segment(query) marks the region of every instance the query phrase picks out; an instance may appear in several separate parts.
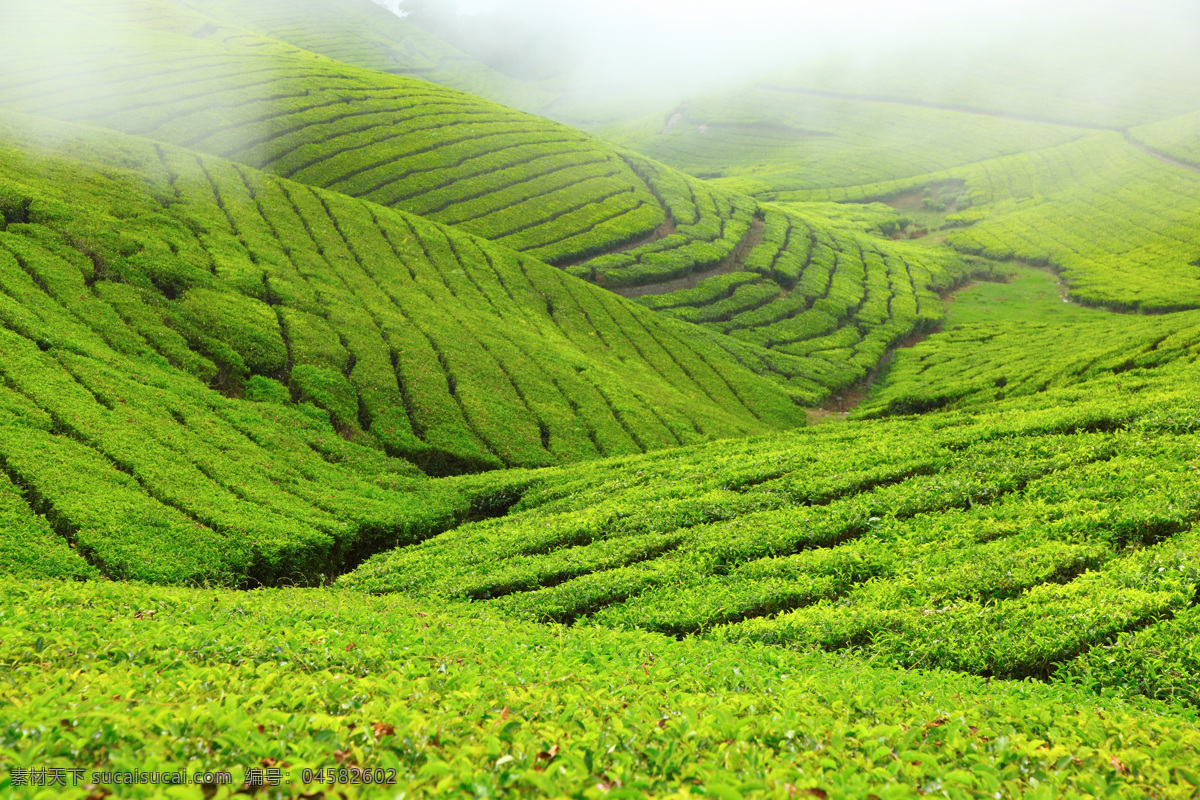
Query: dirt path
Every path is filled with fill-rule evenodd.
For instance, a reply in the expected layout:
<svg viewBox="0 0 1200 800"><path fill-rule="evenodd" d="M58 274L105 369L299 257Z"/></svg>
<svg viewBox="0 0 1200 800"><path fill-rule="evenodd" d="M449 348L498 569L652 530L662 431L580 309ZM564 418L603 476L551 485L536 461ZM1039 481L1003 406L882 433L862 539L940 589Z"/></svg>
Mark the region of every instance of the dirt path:
<svg viewBox="0 0 1200 800"><path fill-rule="evenodd" d="M835 92L767 84L757 84L754 88L762 90L832 99L866 102L883 103L954 112L1017 121L1056 125L1063 127L1092 130L1119 130L1111 127L1034 116L1009 113L955 105L877 95L847 93Z"/></svg>
<svg viewBox="0 0 1200 800"><path fill-rule="evenodd" d="M1195 173L1200 174L1200 167L1193 164L1176 159L1149 147L1133 138L1127 130L1123 136L1128 143L1144 153L1168 165L1188 170Z"/></svg>
<svg viewBox="0 0 1200 800"><path fill-rule="evenodd" d="M749 253L763 241L764 233L764 220L755 216L748 231L731 255L715 267L668 281L632 287L610 289L615 293L630 299L652 294L665 294L680 290L693 288L705 279L741 270Z"/></svg>

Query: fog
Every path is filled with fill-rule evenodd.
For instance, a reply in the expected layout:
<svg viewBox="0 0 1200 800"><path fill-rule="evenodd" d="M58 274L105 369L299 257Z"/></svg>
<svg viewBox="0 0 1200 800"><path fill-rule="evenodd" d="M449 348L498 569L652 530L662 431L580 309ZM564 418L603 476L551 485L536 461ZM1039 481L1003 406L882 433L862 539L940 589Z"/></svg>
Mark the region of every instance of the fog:
<svg viewBox="0 0 1200 800"><path fill-rule="evenodd" d="M601 96L654 97L659 104L741 85L783 69L808 68L810 83L819 83L823 73L837 73L837 82L860 91L903 78L913 92L936 101L942 93L953 97L962 69L987 71L1002 66L1006 74L1062 82L1061 91L1101 98L1108 92L1123 95L1135 90L1159 64L1200 61L1200 11L1195 0L1093 0L1089 2L1032 0L841 0L837 2L746 0L736 3L695 0L377 0L438 33L467 52L518 78L558 79L568 92Z"/></svg>

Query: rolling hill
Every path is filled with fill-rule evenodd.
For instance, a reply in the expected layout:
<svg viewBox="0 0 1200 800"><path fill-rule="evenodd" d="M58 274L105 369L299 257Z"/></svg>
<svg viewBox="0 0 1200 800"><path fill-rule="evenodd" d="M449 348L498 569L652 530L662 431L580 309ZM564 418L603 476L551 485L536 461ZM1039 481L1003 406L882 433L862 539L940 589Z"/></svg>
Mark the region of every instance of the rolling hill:
<svg viewBox="0 0 1200 800"><path fill-rule="evenodd" d="M1122 130L1100 130L1094 102L1057 104L1055 87L1031 80L986 97L996 72L964 71L961 104L880 83L873 98L803 82L695 102L663 127L632 126L619 144L410 75L416 72L491 93L523 91L368 4L326 0L244 7L221 0L54 0L0 11L0 680L0 792L16 797L688 797L1194 797L1200 789L1200 537L1196 177L1188 70L1118 107Z"/></svg>
<svg viewBox="0 0 1200 800"><path fill-rule="evenodd" d="M5 162L0 171L5 226L0 235L6 408L5 469L29 500L21 530L34 526L34 507L110 573L152 580L191 578L278 580L288 573L308 581L372 537L402 535L407 514L438 519L446 509L419 499L365 485L393 474L406 486L423 471L437 475L592 458L803 424L803 413L773 380L755 375L692 330L491 243L410 216L144 140L5 117ZM288 554L235 556L258 542L226 538L253 529ZM126 539L145 525L158 531L150 562ZM184 531L194 544L181 567L170 555ZM88 498L123 495L111 509Z"/></svg>
<svg viewBox="0 0 1200 800"><path fill-rule="evenodd" d="M970 268L949 254L927 255L839 234L818 215L760 208L756 200L717 189L576 130L428 83L342 64L154 0L133 0L75 9L70 0L56 0L31 12L4 52L12 65L0 85L0 105L43 116L113 129L221 157L314 187L329 189L463 229L607 287L643 287L638 293L661 294L726 273L757 272L752 298L740 297L722 309L698 308L696 318L710 322L708 340L757 373L775 375L800 402L812 404L864 375L887 347L940 316L932 293L959 281ZM710 299L726 299L729 278L703 286L701 299L669 298L662 304L707 306ZM65 53L35 35L40 25L52 29L71 50ZM810 261L815 267L801 284L800 273ZM79 25L77 34L63 33L61 25Z"/></svg>

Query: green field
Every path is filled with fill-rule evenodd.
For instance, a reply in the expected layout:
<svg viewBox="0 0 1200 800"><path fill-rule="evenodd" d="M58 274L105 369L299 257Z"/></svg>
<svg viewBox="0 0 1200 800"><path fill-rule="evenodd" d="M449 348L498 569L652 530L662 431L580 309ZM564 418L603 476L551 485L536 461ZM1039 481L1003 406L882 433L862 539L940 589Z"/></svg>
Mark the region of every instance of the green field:
<svg viewBox="0 0 1200 800"><path fill-rule="evenodd" d="M918 53L881 76L826 60L593 134L519 110L575 101L561 83L508 77L367 0L237 3L226 0L52 0L0 12L0 771L0 796L17 798L698 797L1196 798L1200 787L1200 174L1195 58L1166 46L1126 73L1075 42L1034 59L1042 35L959 58L939 93L915 80L931 64ZM185 785L116 781L125 771L210 773ZM1080 80L1119 76L1104 99L1077 93Z"/></svg>

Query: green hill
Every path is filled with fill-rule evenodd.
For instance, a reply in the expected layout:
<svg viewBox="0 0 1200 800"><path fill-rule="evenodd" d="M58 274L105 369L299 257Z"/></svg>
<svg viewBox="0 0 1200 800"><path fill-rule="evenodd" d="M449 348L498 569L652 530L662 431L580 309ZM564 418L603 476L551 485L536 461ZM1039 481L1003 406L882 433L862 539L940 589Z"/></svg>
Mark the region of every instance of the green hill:
<svg viewBox="0 0 1200 800"><path fill-rule="evenodd" d="M506 89L394 16L345 0L240 6L223 0L55 0L0 10L0 611L0 794L19 798L692 797L1194 798L1200 790L1200 536L1196 184L1187 69L1116 108L1129 132L1099 131L1094 103L1056 103L1056 82L1015 81L1009 93L957 104L879 83L879 97L833 98L797 81L764 123L766 89L689 106L670 131L641 130L644 153L402 73L433 67ZM979 90L1020 71L1005 63L960 83ZM147 782L155 770L188 771L187 786Z"/></svg>
<svg viewBox="0 0 1200 800"><path fill-rule="evenodd" d="M802 189L809 192L910 177L996 157L1062 144L1090 133L1086 128L874 99L843 96L766 81L731 92L695 98L657 117L603 129L607 138L689 173L769 199Z"/></svg>
<svg viewBox="0 0 1200 800"><path fill-rule="evenodd" d="M958 250L998 259L1017 258L1061 270L1075 300L1126 310L1169 311L1200 306L1200 274L1195 263L1200 252L1195 213L1200 196L1200 174L1182 165L1165 162L1113 131L1054 148L1001 158L916 179L845 190L844 196L883 197L955 180L965 184L971 207L949 216L947 241Z"/></svg>
<svg viewBox="0 0 1200 800"><path fill-rule="evenodd" d="M340 62L382 72L413 77L473 94L513 108L537 113L558 95L547 81L532 81L513 78L487 66L417 25L370 0L301 0L297 2L270 0L243 3L232 0L196 0L187 4L200 13L328 57Z"/></svg>
<svg viewBox="0 0 1200 800"><path fill-rule="evenodd" d="M22 25L13 26L0 88L0 104L57 118L102 126L219 156L296 181L354 196L466 230L611 288L639 286L639 294L672 292L674 279L691 284L730 272L755 272L763 278L721 309L698 308L694 320L713 323L708 340L754 371L779 376L799 401L810 405L866 374L890 344L939 317L930 292L958 281L967 268L954 258L926 256L833 233L818 215L761 209L752 198L724 192L575 130L431 84L342 64L153 0L131 0L77 8L68 0L57 0L31 10ZM662 305L703 306L727 293L724 282L700 299L667 298ZM58 38L38 36L37 19ZM799 275L810 261L815 267L802 282Z"/></svg>
<svg viewBox="0 0 1200 800"><path fill-rule="evenodd" d="M913 43L895 41L869 59L831 58L729 92L696 98L653 119L605 129L607 137L715 184L771 202L886 202L897 209L899 230L945 240L962 253L1048 265L1063 274L1073 299L1118 310L1173 311L1200 307L1196 211L1200 198L1195 142L1196 77L1200 72L1188 34L1196 23L1182 8L1153 3L1136 16L1123 11L1071 22L1068 35L1047 46L1059 21L1026 26L1018 37L995 37L979 48L948 44L936 54L917 52ZM936 61L958 52L952 72ZM1088 45L1098 39L1110 43L1106 49Z"/></svg>
<svg viewBox="0 0 1200 800"><path fill-rule="evenodd" d="M1191 529L1200 514L1194 487L1196 403L1188 388L1196 367L1185 357L1114 376L1112 372L1067 388L995 403L981 413L819 427L782 437L698 446L665 460L647 457L569 468L560 480L532 485L504 518L459 527L424 544L375 557L342 581L347 587L484 603L519 617L712 636L871 654L900 666L951 669L1009 678L1048 677L1078 656L1165 616L1191 626L1196 546Z"/></svg>
<svg viewBox="0 0 1200 800"><path fill-rule="evenodd" d="M551 262L591 254L649 233L663 222L663 213L643 182L621 158L589 136L569 128L430 83L343 64L189 12L177 4L146 0L93 4L56 0L30 10L22 24L6 27L0 104L25 112L122 131L230 159L284 177L369 200L459 227Z"/></svg>
<svg viewBox="0 0 1200 800"><path fill-rule="evenodd" d="M0 282L6 434L0 448L9 478L29 499L20 530L38 528L30 508L46 516L109 574L157 580L248 575L264 581L323 573L375 538L428 534L427 523L457 506L395 490L390 481L437 474L593 458L802 424L804 415L772 380L753 374L694 331L510 251L410 216L143 140L7 117L0 193L5 224L0 236ZM230 533L261 530L266 555L235 555L256 542L226 539ZM158 557L142 565L140 537L152 530ZM171 557L184 530L195 548ZM94 504L92 494L123 499Z"/></svg>

